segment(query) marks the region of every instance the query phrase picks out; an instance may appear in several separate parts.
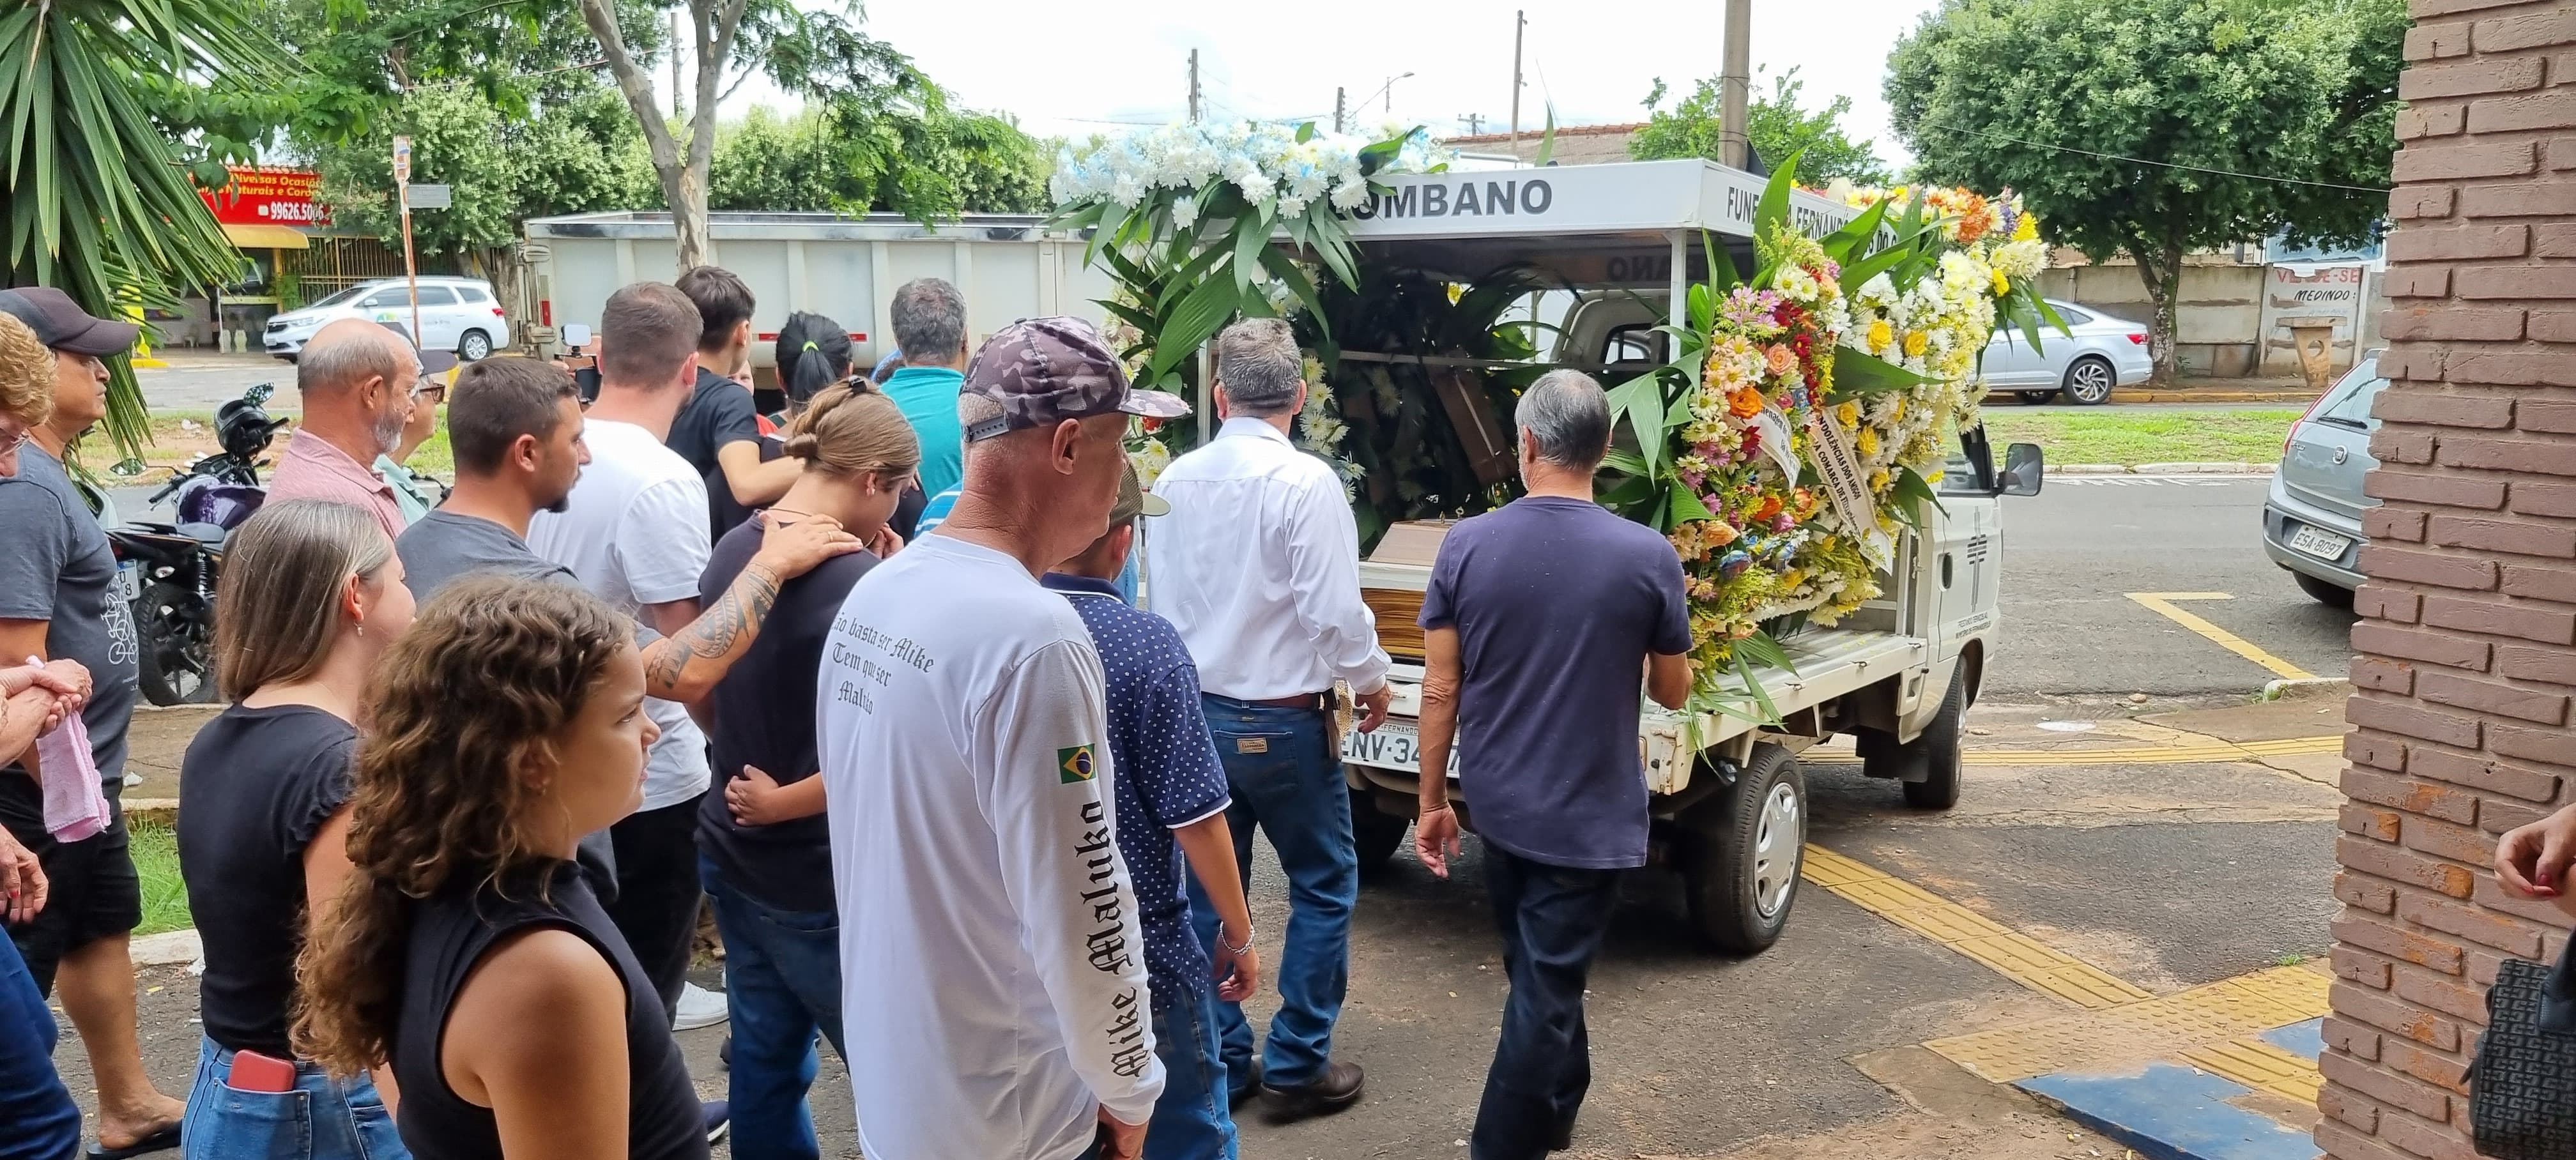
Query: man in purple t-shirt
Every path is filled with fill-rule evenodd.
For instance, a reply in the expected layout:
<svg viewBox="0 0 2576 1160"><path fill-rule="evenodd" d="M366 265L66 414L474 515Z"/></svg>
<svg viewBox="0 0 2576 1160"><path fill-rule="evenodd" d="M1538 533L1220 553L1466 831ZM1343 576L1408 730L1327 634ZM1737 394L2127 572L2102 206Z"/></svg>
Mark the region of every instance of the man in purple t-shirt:
<svg viewBox="0 0 2576 1160"><path fill-rule="evenodd" d="M1663 537L1594 503L1591 481L1608 448L1612 420L1601 386L1580 372L1561 370L1544 375L1523 394L1514 412L1526 497L1453 527L1439 550L1421 610L1427 661L1420 726L1421 769L1445 769L1453 737L1460 738L1460 788L1475 810L1497 924L1504 938L1510 994L1472 1137L1471 1160L1536 1160L1567 1145L1590 1075L1583 1003L1586 974L1608 928L1620 871L1645 864L1650 813L1637 744L1640 675L1657 703L1679 709L1691 688L1686 592L1679 557ZM1424 778L1416 853L1442 878L1459 837L1444 778Z"/></svg>

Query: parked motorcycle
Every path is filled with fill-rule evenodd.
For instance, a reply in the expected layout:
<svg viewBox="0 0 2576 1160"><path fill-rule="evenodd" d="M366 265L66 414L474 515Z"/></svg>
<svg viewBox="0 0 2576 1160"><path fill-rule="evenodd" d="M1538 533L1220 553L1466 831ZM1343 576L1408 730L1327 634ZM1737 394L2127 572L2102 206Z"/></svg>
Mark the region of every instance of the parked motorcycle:
<svg viewBox="0 0 2576 1160"><path fill-rule="evenodd" d="M138 639L138 675L141 694L154 705L208 703L218 698L212 663L216 585L227 535L257 510L266 496L258 475L262 455L288 420L269 418L263 407L273 387L261 383L217 411L216 429L221 449L174 471L173 478L149 498L154 507L175 496L175 522L137 521L108 533L119 563L119 595L130 602Z"/></svg>

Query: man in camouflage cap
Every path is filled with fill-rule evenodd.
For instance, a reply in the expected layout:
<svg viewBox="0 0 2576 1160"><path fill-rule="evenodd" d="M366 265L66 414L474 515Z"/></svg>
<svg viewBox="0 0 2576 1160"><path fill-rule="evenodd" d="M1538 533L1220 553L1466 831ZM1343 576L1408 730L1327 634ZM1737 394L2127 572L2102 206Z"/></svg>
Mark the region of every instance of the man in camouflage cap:
<svg viewBox="0 0 2576 1160"><path fill-rule="evenodd" d="M850 1071L865 1154L1134 1160L1166 1077L1156 1051L1137 895L1112 837L1115 777L1102 664L1081 615L1036 578L1106 533L1124 471L1127 415L1178 416L1188 407L1171 395L1135 390L1093 328L1070 318L1016 322L990 339L968 369L957 403L965 440L963 491L944 523L858 580L839 611L819 679L816 735L836 853L833 885L842 921L844 1028L848 1040L905 1047L852 1057Z"/></svg>

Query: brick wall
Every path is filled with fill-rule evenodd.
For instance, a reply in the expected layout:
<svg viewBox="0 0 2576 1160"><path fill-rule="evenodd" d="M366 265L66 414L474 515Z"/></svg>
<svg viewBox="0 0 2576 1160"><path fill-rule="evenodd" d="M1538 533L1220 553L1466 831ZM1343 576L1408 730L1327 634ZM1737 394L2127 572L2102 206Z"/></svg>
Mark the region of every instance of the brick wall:
<svg viewBox="0 0 2576 1160"><path fill-rule="evenodd" d="M2555 955L2567 922L2554 908L2504 898L2488 869L2496 835L2567 801L2576 766L2569 697L2576 692L2576 5L2485 0L2414 0L2391 210L2387 375L2373 451L2383 461L2366 486L2384 505L2367 515L2366 586L2358 593L2342 826L2332 1012L2326 1023L2318 1143L2341 1160L2467 1157L2465 1068L2484 1020L2483 993L2502 958Z"/></svg>

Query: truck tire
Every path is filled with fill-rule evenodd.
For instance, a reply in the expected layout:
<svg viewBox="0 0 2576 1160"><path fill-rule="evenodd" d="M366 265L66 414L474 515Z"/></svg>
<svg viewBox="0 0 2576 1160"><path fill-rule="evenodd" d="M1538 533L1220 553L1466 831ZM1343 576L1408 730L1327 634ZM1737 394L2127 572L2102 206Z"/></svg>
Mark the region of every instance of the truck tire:
<svg viewBox="0 0 2576 1160"><path fill-rule="evenodd" d="M1358 871L1365 878L1373 878L1384 873L1409 831L1410 820L1389 815L1378 809L1372 792L1351 788L1349 795Z"/></svg>
<svg viewBox="0 0 2576 1160"><path fill-rule="evenodd" d="M1794 906L1802 861L1807 799L1801 771L1788 750L1767 742L1754 745L1751 758L1733 786L1706 800L1685 818L1676 852L1693 929L1717 949L1736 955L1758 954L1776 943Z"/></svg>
<svg viewBox="0 0 2576 1160"><path fill-rule="evenodd" d="M1954 806L1962 793L1963 759L1960 741L1967 704L1966 665L1955 666L1953 678L1935 717L1916 740L1901 748L1916 751L1912 756L1922 763L1923 778L1901 782L1905 801L1913 809L1946 810Z"/></svg>

